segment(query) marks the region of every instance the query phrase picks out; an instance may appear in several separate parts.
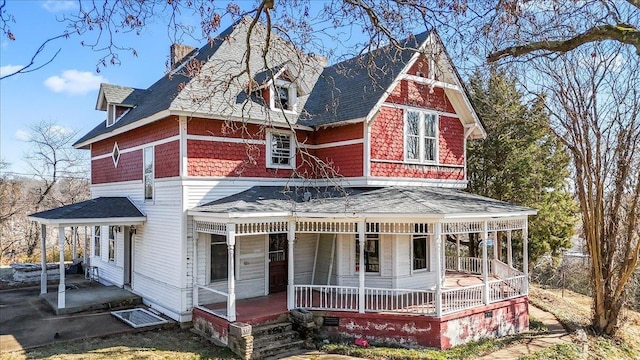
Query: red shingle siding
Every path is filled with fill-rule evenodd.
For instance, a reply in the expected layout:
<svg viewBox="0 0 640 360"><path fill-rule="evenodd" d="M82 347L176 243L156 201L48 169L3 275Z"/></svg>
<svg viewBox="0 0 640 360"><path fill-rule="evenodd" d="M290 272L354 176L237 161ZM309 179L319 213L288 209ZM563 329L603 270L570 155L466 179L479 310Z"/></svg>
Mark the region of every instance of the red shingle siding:
<svg viewBox="0 0 640 360"><path fill-rule="evenodd" d="M352 124L341 126L325 128L318 129L314 134L315 144L323 144L335 142L359 139L363 139L363 123L355 123L357 124Z"/></svg>
<svg viewBox="0 0 640 360"><path fill-rule="evenodd" d="M179 134L179 127L177 117L170 117L124 133L92 144L91 147L91 156L93 157L112 152L114 144L117 140L118 146L121 151L128 148L144 144L174 136Z"/></svg>
<svg viewBox="0 0 640 360"><path fill-rule="evenodd" d="M363 168L364 156L363 144L353 144L337 147L325 148L316 150L316 156L331 165L340 175L348 177L358 177L363 176L364 171Z"/></svg>
<svg viewBox="0 0 640 360"><path fill-rule="evenodd" d="M421 57L421 58L417 60L407 72L410 75L417 75L418 72L421 72L426 78L429 74L429 62L427 58L423 57ZM437 76L436 75L436 80L437 80Z"/></svg>
<svg viewBox="0 0 640 360"><path fill-rule="evenodd" d="M92 184L99 184L104 183L125 181L138 180L142 180L142 150L137 150L132 152L121 154L118 162L118 166L114 167L113 161L111 157L91 161L91 176Z"/></svg>
<svg viewBox="0 0 640 360"><path fill-rule="evenodd" d="M385 177L408 178L437 179L438 180L464 180L464 170L461 168L444 168L430 165L408 164L397 164L378 162L371 162L370 172L371 170L371 176Z"/></svg>
<svg viewBox="0 0 640 360"><path fill-rule="evenodd" d="M441 164L445 164L464 165L464 128L459 119L443 116L439 116L439 159Z"/></svg>
<svg viewBox="0 0 640 360"><path fill-rule="evenodd" d="M403 121L403 110L389 107L382 107L380 111L371 124L371 158L379 160L388 160L401 161L404 159L403 148L404 126Z"/></svg>
<svg viewBox="0 0 640 360"><path fill-rule="evenodd" d="M455 113L455 110L444 92L443 88L434 87L432 88L428 85L418 84L412 81L406 80L402 80L392 92L386 100L386 102L425 108L451 113Z"/></svg>
<svg viewBox="0 0 640 360"><path fill-rule="evenodd" d="M179 140L155 146L154 153L155 178L161 178L179 176L180 174L180 144Z"/></svg>

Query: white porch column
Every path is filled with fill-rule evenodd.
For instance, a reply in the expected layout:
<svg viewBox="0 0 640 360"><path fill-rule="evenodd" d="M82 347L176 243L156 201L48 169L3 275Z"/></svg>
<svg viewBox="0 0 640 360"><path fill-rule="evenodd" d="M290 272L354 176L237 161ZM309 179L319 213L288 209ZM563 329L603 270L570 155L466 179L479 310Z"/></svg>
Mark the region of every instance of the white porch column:
<svg viewBox="0 0 640 360"><path fill-rule="evenodd" d="M513 267L513 263L512 240L512 232L513 231L509 230L507 232L507 262L510 267Z"/></svg>
<svg viewBox="0 0 640 360"><path fill-rule="evenodd" d="M65 234L65 230L64 226L58 226L59 246L59 276L58 301L58 309L62 309L66 307L66 298L65 291L66 287L65 282L64 252Z"/></svg>
<svg viewBox="0 0 640 360"><path fill-rule="evenodd" d="M41 223L41 268L42 266L41 275L41 290L40 294L47 294L47 272L46 249L46 225Z"/></svg>
<svg viewBox="0 0 640 360"><path fill-rule="evenodd" d="M488 273L489 269L488 264L488 253L487 249L488 233L488 223L485 219L483 222L482 245L483 243L482 250L483 256L482 269L484 288L483 296L483 300L484 304L489 304L489 292Z"/></svg>
<svg viewBox="0 0 640 360"><path fill-rule="evenodd" d="M199 306L199 301L198 296L199 298L198 278L199 274L198 273L198 245L199 233L193 230L193 239L192 268L192 289L193 293L192 300L192 308Z"/></svg>
<svg viewBox="0 0 640 360"><path fill-rule="evenodd" d="M458 272L461 271L460 256L460 238L459 234L456 234L456 269Z"/></svg>
<svg viewBox="0 0 640 360"><path fill-rule="evenodd" d="M528 220L529 219L525 220L524 225L522 230L523 246L523 272L525 276L525 294L528 294L528 281L529 277L528 260Z"/></svg>
<svg viewBox="0 0 640 360"><path fill-rule="evenodd" d="M75 261L77 257L77 246L78 238L78 234L77 230L78 228L77 226L75 227L71 227L72 237L71 235L72 241L72 261Z"/></svg>
<svg viewBox="0 0 640 360"><path fill-rule="evenodd" d="M87 226L84 226L84 235L83 254L83 268L85 268L89 265L88 262L89 257L88 256L89 241L88 240L88 233Z"/></svg>
<svg viewBox="0 0 640 360"><path fill-rule="evenodd" d="M294 284L295 280L294 274L295 270L294 263L294 247L296 227L296 222L292 220L288 222L288 252L287 256L288 262L287 261L288 267L288 289L287 293L288 305L288 310L294 309L295 305L295 288Z"/></svg>
<svg viewBox="0 0 640 360"><path fill-rule="evenodd" d="M494 231L492 235L493 237L493 259L499 259L498 256L498 232L496 231Z"/></svg>
<svg viewBox="0 0 640 360"><path fill-rule="evenodd" d="M435 301L436 309L436 316L441 318L442 312L442 272L441 267L442 257L441 253L443 253L441 230L441 223L437 222L434 227L434 235L436 242L436 251L437 255L436 257L437 261L436 266L436 276L438 280L436 283L436 297Z"/></svg>
<svg viewBox="0 0 640 360"><path fill-rule="evenodd" d="M364 250L366 243L366 238L365 231L366 221L361 221L357 223L358 230L359 246L359 294L359 303L358 305L359 313L365 313L365 275L366 271L364 259Z"/></svg>
<svg viewBox="0 0 640 360"><path fill-rule="evenodd" d="M236 241L235 236L235 224L227 224L227 235L228 257L228 288L227 311L227 317L228 321L232 322L236 321L236 312L235 289L235 274L234 249Z"/></svg>

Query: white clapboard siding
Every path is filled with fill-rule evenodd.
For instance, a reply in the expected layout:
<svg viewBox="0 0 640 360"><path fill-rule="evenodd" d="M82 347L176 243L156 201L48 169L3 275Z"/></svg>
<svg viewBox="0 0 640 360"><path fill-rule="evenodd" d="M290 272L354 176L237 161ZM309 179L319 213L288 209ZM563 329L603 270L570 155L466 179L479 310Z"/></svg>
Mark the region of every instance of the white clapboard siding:
<svg viewBox="0 0 640 360"><path fill-rule="evenodd" d="M145 301L160 305L162 307L170 311L167 315L175 320L179 320L175 317L182 312L181 309L181 290L179 287L170 285L160 280L149 277L135 271L133 274L134 287L133 289L135 293L141 295Z"/></svg>
<svg viewBox="0 0 640 360"><path fill-rule="evenodd" d="M394 235L383 234L385 235L380 235L379 251L381 263L380 266L381 276L393 276L393 251L392 253L394 239Z"/></svg>
<svg viewBox="0 0 640 360"><path fill-rule="evenodd" d="M189 180L185 181L185 190L187 191L186 208L192 208L213 201L244 191L254 186L272 186L285 185L285 180L272 179L266 180L247 180L236 178L225 180Z"/></svg>
<svg viewBox="0 0 640 360"><path fill-rule="evenodd" d="M128 197L137 204L143 203L144 197L144 190L142 181L129 181L125 182L104 184L97 184L91 185L91 194L92 198L103 197L119 197L126 196Z"/></svg>
<svg viewBox="0 0 640 360"><path fill-rule="evenodd" d="M296 234L296 241L294 247L294 269L295 276L294 280L295 284L310 284L312 275L316 244L318 236L314 234Z"/></svg>
<svg viewBox="0 0 640 360"><path fill-rule="evenodd" d="M409 289L419 289L423 290L435 288L436 282L436 276L435 272L416 272L410 276L403 276L395 278L396 285L394 286L398 288Z"/></svg>
<svg viewBox="0 0 640 360"><path fill-rule="evenodd" d="M237 286L238 288L243 281L250 280L261 279L263 280L263 284L262 288L264 289L266 251L265 248L265 236L262 235L252 236L240 236L236 238L237 260ZM264 295L264 291L260 295Z"/></svg>
<svg viewBox="0 0 640 360"><path fill-rule="evenodd" d="M396 258L396 262L395 263L396 267L395 276L399 277L408 276L411 274L411 243L412 235L397 235L395 239L395 250L394 254Z"/></svg>
<svg viewBox="0 0 640 360"><path fill-rule="evenodd" d="M330 234L320 234L319 239L315 273L314 278L314 285L327 285L328 281L328 274L330 266L331 257L331 253L335 236L336 235ZM334 274L337 268L333 267ZM335 285L335 283L331 283L331 285Z"/></svg>

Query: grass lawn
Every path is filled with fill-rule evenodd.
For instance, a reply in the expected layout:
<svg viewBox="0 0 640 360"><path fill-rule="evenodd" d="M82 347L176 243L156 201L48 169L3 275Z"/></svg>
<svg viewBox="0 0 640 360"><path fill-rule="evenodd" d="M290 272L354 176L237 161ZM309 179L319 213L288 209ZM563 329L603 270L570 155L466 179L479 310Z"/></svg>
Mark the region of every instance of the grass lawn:
<svg viewBox="0 0 640 360"><path fill-rule="evenodd" d="M216 346L187 330L175 329L160 329L150 331L83 340L76 340L37 348L29 350L0 355L1 360L26 359L87 359L92 360L105 359L167 359L176 360L199 359L235 359L230 351Z"/></svg>

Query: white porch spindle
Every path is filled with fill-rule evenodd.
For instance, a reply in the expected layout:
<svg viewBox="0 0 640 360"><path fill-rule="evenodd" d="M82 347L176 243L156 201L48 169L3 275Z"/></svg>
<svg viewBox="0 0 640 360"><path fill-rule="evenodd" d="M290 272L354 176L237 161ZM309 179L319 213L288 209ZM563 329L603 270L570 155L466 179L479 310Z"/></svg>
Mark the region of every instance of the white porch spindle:
<svg viewBox="0 0 640 360"><path fill-rule="evenodd" d="M199 284L198 279L198 261L197 263L198 255L198 243L199 233L194 230L193 237L193 243L192 266L192 283L193 289L192 308L199 306L199 298L198 300L199 293L199 289L197 285Z"/></svg>
<svg viewBox="0 0 640 360"><path fill-rule="evenodd" d="M436 251L437 255L436 257L437 261L436 266L436 276L438 280L436 283L436 316L441 318L442 314L442 273L441 260L442 258L441 253L443 252L442 249L441 223L436 223L434 227L434 234L436 242Z"/></svg>
<svg viewBox="0 0 640 360"><path fill-rule="evenodd" d="M362 221L357 223L358 228L359 246L359 276L358 309L359 313L365 313L365 271L366 273L364 258L364 250L366 242L365 234L365 230L366 222Z"/></svg>
<svg viewBox="0 0 640 360"><path fill-rule="evenodd" d="M287 256L288 260L288 288L287 292L288 310L292 310L295 306L295 287L294 280L295 282L294 271L294 247L296 226L296 222L292 220L288 224L288 252Z"/></svg>
<svg viewBox="0 0 640 360"><path fill-rule="evenodd" d="M59 276L58 301L58 309L62 309L66 307L66 298L65 291L66 287L65 282L64 252L65 234L65 230L64 226L58 226L59 244Z"/></svg>
<svg viewBox="0 0 640 360"><path fill-rule="evenodd" d="M42 266L41 273L41 294L47 294L47 272L46 249L46 225L41 224L41 268Z"/></svg>
<svg viewBox="0 0 640 360"><path fill-rule="evenodd" d="M488 235L488 222L485 220L483 223L482 242L483 246L482 247L483 256L482 260L482 270L483 280L484 286L483 299L484 304L489 304L489 291L488 272L489 268L488 267L488 253L487 249Z"/></svg>
<svg viewBox="0 0 640 360"><path fill-rule="evenodd" d="M512 231L508 229L507 234L507 263L509 267L513 267L513 261L512 242Z"/></svg>
<svg viewBox="0 0 640 360"><path fill-rule="evenodd" d="M84 235L83 254L83 267L85 268L89 265L88 262L88 247L89 249L88 233L87 226L84 226Z"/></svg>
<svg viewBox="0 0 640 360"><path fill-rule="evenodd" d="M528 281L529 277L528 264L528 221L525 221L523 227L522 231L523 245L523 272L525 276L525 294L528 294Z"/></svg>
<svg viewBox="0 0 640 360"><path fill-rule="evenodd" d="M227 233L228 259L228 287L227 310L227 317L228 321L232 322L236 322L236 312L235 289L235 274L234 267L235 269L234 258L234 249L236 241L235 236L235 224L228 224Z"/></svg>

